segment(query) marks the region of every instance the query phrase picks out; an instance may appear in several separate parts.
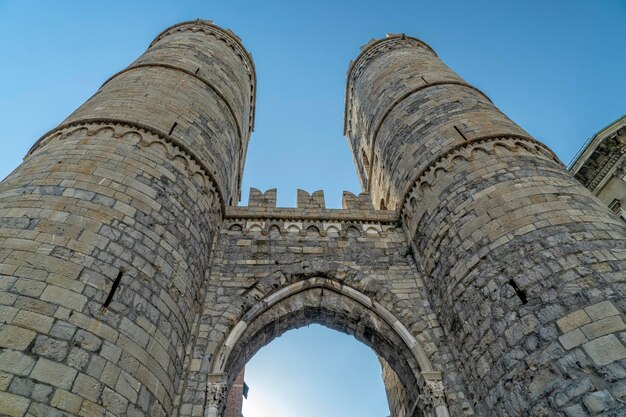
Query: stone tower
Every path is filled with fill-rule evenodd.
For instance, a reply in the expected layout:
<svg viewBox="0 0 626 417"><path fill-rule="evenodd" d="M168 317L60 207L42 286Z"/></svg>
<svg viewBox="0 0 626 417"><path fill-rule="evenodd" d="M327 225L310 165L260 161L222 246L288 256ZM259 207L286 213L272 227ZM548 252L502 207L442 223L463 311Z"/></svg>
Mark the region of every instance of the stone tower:
<svg viewBox="0 0 626 417"><path fill-rule="evenodd" d="M1 368L10 375L3 380L16 395L0 393L0 414L53 416L52 407L73 415L140 415L161 416L174 414L174 397L185 374L185 358L193 333L193 324L206 289L209 254L227 204L238 201L245 154L254 119L255 71L251 58L234 33L217 27L205 20L178 24L162 32L139 59L106 81L98 91L60 125L43 136L29 152L22 164L0 185L2 287Z"/></svg>
<svg viewBox="0 0 626 417"><path fill-rule="evenodd" d="M368 43L349 69L346 102L345 126L363 188L371 193L375 206L397 211L417 265L424 272L429 299L435 309L464 384L479 415L551 415L587 416L624 408L626 351L623 315L626 310L626 229L614 215L569 174L552 152L501 113L484 93L467 83L440 61L432 48L417 39L402 35L389 35L384 39Z"/></svg>
<svg viewBox="0 0 626 417"><path fill-rule="evenodd" d="M276 208L276 190L251 190L248 207L237 207L245 155L254 119L255 73L251 58L234 34L203 20L178 24L162 32L138 60L106 82L92 98L34 145L23 162L0 186L0 416L127 416L218 417L224 414L226 399L247 361L262 347L288 330L316 322L354 336L379 355L394 417L621 415L626 399L625 297L626 231L620 220L570 176L552 152L499 112L485 95L465 82L440 61L432 49L417 39L396 34L367 45L349 70L346 103L346 130L365 192L357 196L345 191L342 209L326 209L323 191L298 191L297 208Z"/></svg>

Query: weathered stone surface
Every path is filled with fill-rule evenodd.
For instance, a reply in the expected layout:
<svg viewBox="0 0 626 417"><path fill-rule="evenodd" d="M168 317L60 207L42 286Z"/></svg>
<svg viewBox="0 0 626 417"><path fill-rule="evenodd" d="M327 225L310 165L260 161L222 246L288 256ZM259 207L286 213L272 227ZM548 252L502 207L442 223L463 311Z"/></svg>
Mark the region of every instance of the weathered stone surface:
<svg viewBox="0 0 626 417"><path fill-rule="evenodd" d="M211 416L221 415L228 395L240 397L232 384L254 352L288 330L316 322L349 334L371 347L380 356L392 414L412 416L579 416L623 414L626 373L624 281L626 266L626 232L618 220L567 173L552 152L497 110L489 98L445 66L428 45L402 34L370 42L349 69L345 127L365 193L344 193L342 209L326 209L323 192L298 191L298 208L276 208L276 190L251 190L249 207L237 207L246 150L253 126L256 85L254 64L234 33L202 20L174 25L159 35L140 58L110 79L58 127L44 135L0 188L0 414L14 416Z"/></svg>
<svg viewBox="0 0 626 417"><path fill-rule="evenodd" d="M35 364L35 360L19 351L5 350L0 353L0 370L10 372L17 375L28 375Z"/></svg>
<svg viewBox="0 0 626 417"><path fill-rule="evenodd" d="M614 335L606 335L608 336L603 336L586 343L582 346L596 364L602 366L618 360L626 358L626 349Z"/></svg>
<svg viewBox="0 0 626 417"><path fill-rule="evenodd" d="M78 372L74 369L59 363L42 358L40 358L37 362L30 375L34 379L60 388L69 389L72 385L77 373Z"/></svg>
<svg viewBox="0 0 626 417"><path fill-rule="evenodd" d="M11 349L22 350L28 346L36 336L35 332L15 326L9 325L0 325L0 347Z"/></svg>
<svg viewBox="0 0 626 417"><path fill-rule="evenodd" d="M588 410L582 403L585 393L570 389L588 378L595 383L600 380L609 385L625 376L607 376L613 363L621 367L623 344L615 335L623 330L623 288L626 277L625 230L621 221L569 174L552 152L501 113L484 93L474 88L443 64L429 46L405 35L392 35L367 45L349 68L346 101L345 128L363 188L370 193L375 207L398 210L414 259L426 277L424 281L460 376L479 415L559 415L565 413L584 415ZM611 407L624 408L623 404L612 400ZM549 399L559 397L559 405Z"/></svg>
<svg viewBox="0 0 626 417"><path fill-rule="evenodd" d="M6 415L12 417L23 417L29 404L29 400L23 397L5 392L0 392L0 415Z"/></svg>

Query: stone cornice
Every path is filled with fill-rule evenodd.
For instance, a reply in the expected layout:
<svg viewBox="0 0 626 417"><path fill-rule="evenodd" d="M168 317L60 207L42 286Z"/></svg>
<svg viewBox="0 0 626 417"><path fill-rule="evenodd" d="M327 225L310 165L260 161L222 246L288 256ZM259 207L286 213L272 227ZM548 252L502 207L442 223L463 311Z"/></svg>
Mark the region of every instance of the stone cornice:
<svg viewBox="0 0 626 417"><path fill-rule="evenodd" d="M195 153L179 140L174 137L163 132L158 129L140 123L125 120L105 118L92 118L88 119L81 119L63 123L43 135L29 150L24 159L26 159L30 156L38 149L46 145L52 139L58 137L54 134L72 127L93 125L114 126L124 126L135 130L139 132L143 131L151 134L166 143L171 145L199 167L202 174L216 190L222 213L225 213L226 206L224 197L217 181L209 168Z"/></svg>
<svg viewBox="0 0 626 417"><path fill-rule="evenodd" d="M106 80L102 85L100 89L112 80L122 74L137 69L151 67L164 68L184 73L200 81L217 95L224 103L228 109L230 114L233 119L242 148L244 140L241 129L242 126L235 113L233 107L220 90L202 77L186 69L172 65L159 63L143 63L132 65L118 72Z"/></svg>
<svg viewBox="0 0 626 417"><path fill-rule="evenodd" d="M161 32L151 43L149 47L152 47L165 37L173 33L189 31L196 32L202 32L211 35L227 44L233 51L240 58L247 70L250 83L251 100L250 105L250 111L249 130L251 133L254 129L255 102L256 94L256 72L253 60L250 54L246 49L238 36L233 33L230 29L224 29L214 24L213 21L196 19L191 21L181 22L170 27Z"/></svg>
<svg viewBox="0 0 626 417"><path fill-rule="evenodd" d="M605 141L612 138L616 138L626 133L626 114L603 129L594 134L582 147L569 165L568 169L572 174L576 174L587 161L593 153L597 147L601 145Z"/></svg>
<svg viewBox="0 0 626 417"><path fill-rule="evenodd" d="M450 148L428 163L421 169L417 173L412 180L407 185L403 193L403 198L397 206L402 213L405 213L411 209L407 204L410 196L415 190L419 188L422 182L430 182L426 179L430 173L440 168L447 172L445 165L451 164L454 156L459 154L463 151L471 148L482 143L499 144L509 149L522 149L531 154L536 155L542 154L563 167L562 163L558 158L547 146L532 137L519 135L506 134L504 135L491 135L475 138L456 145ZM496 151L492 150L486 150L488 153ZM529 145L522 145L526 141Z"/></svg>
<svg viewBox="0 0 626 417"><path fill-rule="evenodd" d="M387 224L391 224L397 222L399 218L397 211L379 210L330 209L316 209L282 208L248 207L227 207L224 218L228 220L274 220L297 221L326 222L378 223Z"/></svg>
<svg viewBox="0 0 626 417"><path fill-rule="evenodd" d="M581 150L569 167L570 172L586 187L594 193L603 186L622 159L626 152L626 115L611 124L611 125L595 134Z"/></svg>

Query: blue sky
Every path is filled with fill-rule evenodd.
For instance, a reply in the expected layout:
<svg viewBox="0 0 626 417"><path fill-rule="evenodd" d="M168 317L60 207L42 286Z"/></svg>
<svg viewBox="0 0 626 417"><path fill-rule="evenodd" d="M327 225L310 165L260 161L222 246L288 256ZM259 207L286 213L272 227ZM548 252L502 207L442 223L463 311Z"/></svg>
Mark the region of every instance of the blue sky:
<svg viewBox="0 0 626 417"><path fill-rule="evenodd" d="M588 137L626 112L626 37L623 30L626 19L626 0L416 1L216 1L56 1L0 0L0 140L3 147L0 157L0 179L14 169L33 142L93 94L104 80L139 56L158 33L171 24L200 17L234 29L254 58L258 75L257 126L250 145L243 184L245 204L248 187L278 188L280 206L294 206L296 188L312 191L324 188L328 207L340 207L342 190L360 191L346 140L342 135L345 76L350 61L358 55L359 47L374 37L382 37L387 32L404 32L428 42L446 63L467 80L487 93L497 106L537 138L552 147L566 164ZM310 329L289 333L260 352L265 360L253 359L247 371L252 393L262 384L265 393L272 385L255 376L255 369L277 369L282 357L293 357L301 333L317 341L335 333ZM297 354L308 361L329 359L317 353L317 343L307 343ZM370 350L357 369L377 369L378 364ZM317 406L325 398L314 393L311 406L303 405L301 415ZM307 378L293 364L295 382ZM352 339L335 336L337 347ZM366 414L342 410L342 416ZM312 383L325 384L327 380L313 378ZM355 372L355 381L368 379ZM259 417L250 412L245 417Z"/></svg>

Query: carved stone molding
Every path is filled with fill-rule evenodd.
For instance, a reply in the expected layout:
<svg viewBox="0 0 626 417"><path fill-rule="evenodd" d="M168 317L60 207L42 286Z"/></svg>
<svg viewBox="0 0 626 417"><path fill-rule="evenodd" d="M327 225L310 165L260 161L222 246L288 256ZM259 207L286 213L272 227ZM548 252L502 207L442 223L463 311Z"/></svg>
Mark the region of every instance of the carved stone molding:
<svg viewBox="0 0 626 417"><path fill-rule="evenodd" d="M64 140L72 136L78 131L85 130L88 137L92 137L102 130L109 129L113 130L113 138L121 138L130 134L138 134L140 146L149 147L154 143L160 143L165 152L168 159L176 159L184 162L184 168L191 177L199 178L204 192L218 199L220 215L225 212L225 203L220 189L209 168L190 150L178 140L154 128L138 123L114 119L85 119L62 124L42 136L31 148L26 155L26 159L55 140Z"/></svg>
<svg viewBox="0 0 626 417"><path fill-rule="evenodd" d="M614 173L615 176L619 178L623 178L626 177L626 159L623 159L619 164L616 169Z"/></svg>
<svg viewBox="0 0 626 417"><path fill-rule="evenodd" d="M440 406L446 406L445 394L444 389L443 382L440 380L426 380L420 397L424 405L432 407L434 409Z"/></svg>
<svg viewBox="0 0 626 417"><path fill-rule="evenodd" d="M452 165L459 160L472 160L474 151L478 151L492 155L496 154L499 148L503 148L511 152L535 156L553 161L562 166L561 162L558 158L547 146L533 138L529 137L513 135L502 136L496 135L472 139L451 148L437 157L418 172L412 181L408 183L399 206L403 219L409 214L415 212L413 201L418 198L423 188L432 186L439 175L450 171Z"/></svg>

